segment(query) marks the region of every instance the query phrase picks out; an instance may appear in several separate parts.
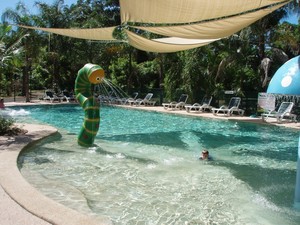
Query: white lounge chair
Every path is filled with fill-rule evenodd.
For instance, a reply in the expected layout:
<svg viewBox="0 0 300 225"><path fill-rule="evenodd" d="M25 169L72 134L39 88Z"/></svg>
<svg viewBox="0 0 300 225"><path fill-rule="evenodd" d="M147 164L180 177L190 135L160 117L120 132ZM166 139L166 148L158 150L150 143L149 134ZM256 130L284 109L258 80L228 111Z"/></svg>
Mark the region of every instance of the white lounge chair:
<svg viewBox="0 0 300 225"><path fill-rule="evenodd" d="M97 97L96 97L100 103L105 104L116 104L119 98L117 96L116 98L116 93L113 91L106 91L106 93L105 94L101 94Z"/></svg>
<svg viewBox="0 0 300 225"><path fill-rule="evenodd" d="M138 92L134 92L132 95L132 97L126 98L125 98L123 102L122 100L122 104L126 104L124 105L129 104L130 104L136 100L138 95Z"/></svg>
<svg viewBox="0 0 300 225"><path fill-rule="evenodd" d="M54 93L52 90L46 90L44 95L43 100L49 100L52 104L55 100L56 101L60 102L61 100L61 98L60 98L55 94Z"/></svg>
<svg viewBox="0 0 300 225"><path fill-rule="evenodd" d="M192 105L186 105L185 108L187 112L192 112L190 111L199 112L203 112L208 109L209 110L213 109L212 108L212 106L210 106L212 99L212 95L211 97L207 97L205 96L202 100L201 104L199 103L195 103Z"/></svg>
<svg viewBox="0 0 300 225"><path fill-rule="evenodd" d="M151 105L154 106L156 102L157 101L151 101L151 99L153 95L153 93L149 93L144 97L146 98L142 99L140 98L135 100L131 102L131 105L139 106L142 105L147 106Z"/></svg>
<svg viewBox="0 0 300 225"><path fill-rule="evenodd" d="M62 93L61 101L67 100L65 101L69 102L72 101L76 101L76 100L73 94L72 94L66 90L65 89Z"/></svg>
<svg viewBox="0 0 300 225"><path fill-rule="evenodd" d="M185 106L188 98L188 95L186 94L182 94L179 99L178 102L174 101L169 103L164 103L162 104L165 110L169 109L173 110L180 109L184 109Z"/></svg>
<svg viewBox="0 0 300 225"><path fill-rule="evenodd" d="M214 115L218 115L231 116L234 112L238 113L238 115L244 115L244 110L239 108L240 102L241 102L241 98L239 97L232 97L228 105L229 106L223 105L219 108L213 108L212 111Z"/></svg>
<svg viewBox="0 0 300 225"><path fill-rule="evenodd" d="M263 120L265 121L270 117L276 118L277 122L281 123L283 119L286 118L290 119L291 122L296 122L296 115L291 113L293 112L292 111L294 104L293 102L282 102L279 107L277 111L273 110L266 113L264 113L261 115Z"/></svg>

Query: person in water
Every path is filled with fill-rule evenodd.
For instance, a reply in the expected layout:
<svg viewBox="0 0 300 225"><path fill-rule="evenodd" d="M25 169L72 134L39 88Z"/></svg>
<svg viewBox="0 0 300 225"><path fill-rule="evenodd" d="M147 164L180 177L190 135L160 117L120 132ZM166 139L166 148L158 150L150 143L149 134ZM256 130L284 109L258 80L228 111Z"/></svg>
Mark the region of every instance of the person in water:
<svg viewBox="0 0 300 225"><path fill-rule="evenodd" d="M199 159L202 160L211 160L211 158L209 154L209 151L204 149L201 153L201 155Z"/></svg>
<svg viewBox="0 0 300 225"><path fill-rule="evenodd" d="M0 100L0 109L5 109L4 100L2 97Z"/></svg>

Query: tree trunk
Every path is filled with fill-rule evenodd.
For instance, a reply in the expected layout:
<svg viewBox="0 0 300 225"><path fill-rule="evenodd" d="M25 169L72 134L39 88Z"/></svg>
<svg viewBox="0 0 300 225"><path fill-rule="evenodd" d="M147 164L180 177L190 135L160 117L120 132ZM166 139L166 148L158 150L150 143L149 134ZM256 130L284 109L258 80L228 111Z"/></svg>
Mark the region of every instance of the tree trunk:
<svg viewBox="0 0 300 225"><path fill-rule="evenodd" d="M26 102L30 102L29 86L29 70L28 72L29 66L29 61L27 57L26 60L26 65L24 69L24 88L26 100Z"/></svg>
<svg viewBox="0 0 300 225"><path fill-rule="evenodd" d="M262 61L265 57L265 38L264 34L260 34L259 37L259 43L258 45L259 49L259 53L260 61Z"/></svg>
<svg viewBox="0 0 300 225"><path fill-rule="evenodd" d="M127 93L130 89L131 91L132 81L132 50L130 47L129 52L129 59L128 66L129 64L128 68L128 72L127 87Z"/></svg>

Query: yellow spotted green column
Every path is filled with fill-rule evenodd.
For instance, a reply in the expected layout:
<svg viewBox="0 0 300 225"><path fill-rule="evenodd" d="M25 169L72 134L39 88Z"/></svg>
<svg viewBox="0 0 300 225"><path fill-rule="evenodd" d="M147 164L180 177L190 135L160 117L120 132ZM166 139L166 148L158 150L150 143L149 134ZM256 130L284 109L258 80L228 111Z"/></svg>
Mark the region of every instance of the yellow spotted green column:
<svg viewBox="0 0 300 225"><path fill-rule="evenodd" d="M78 136L78 143L79 145L88 147L92 145L99 129L100 119L100 106L98 102L94 97L92 91L92 84L97 84L101 83L104 77L104 71L99 65L91 64L87 64L79 70L75 83L75 90L76 98L83 109L85 113L85 118L82 127Z"/></svg>

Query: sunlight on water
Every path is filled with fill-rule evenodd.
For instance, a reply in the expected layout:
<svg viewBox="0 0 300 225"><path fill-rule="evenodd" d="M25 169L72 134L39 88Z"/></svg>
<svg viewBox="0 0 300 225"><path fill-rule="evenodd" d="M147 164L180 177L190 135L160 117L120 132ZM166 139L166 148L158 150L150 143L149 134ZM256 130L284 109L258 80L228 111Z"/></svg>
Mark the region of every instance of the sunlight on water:
<svg viewBox="0 0 300 225"><path fill-rule="evenodd" d="M43 193L59 202L77 210L88 214L109 216L115 224L273 224L299 224L300 213L292 209L294 195L298 138L298 131L271 126L194 118L110 107L101 107L101 116L100 131L93 147L86 149L77 145L76 139L83 120L82 108L75 106L43 106L24 109L31 114L17 118L21 121L31 121L31 118L54 125L60 129L60 134L45 140L23 152L19 159L20 170L29 182ZM214 160L209 162L197 160L202 148L208 148Z"/></svg>

